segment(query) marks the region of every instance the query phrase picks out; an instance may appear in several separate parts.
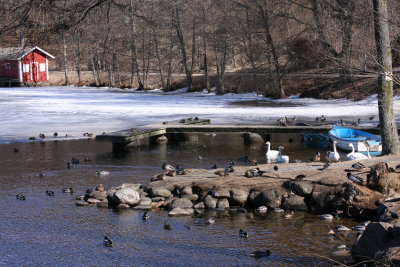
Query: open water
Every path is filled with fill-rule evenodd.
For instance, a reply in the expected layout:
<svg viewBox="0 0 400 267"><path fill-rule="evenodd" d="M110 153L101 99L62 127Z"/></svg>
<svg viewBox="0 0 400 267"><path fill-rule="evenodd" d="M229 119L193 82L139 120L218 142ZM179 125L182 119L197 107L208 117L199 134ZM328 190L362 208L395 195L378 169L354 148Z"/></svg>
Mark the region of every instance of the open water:
<svg viewBox="0 0 400 267"><path fill-rule="evenodd" d="M189 217L168 218L166 210L150 211L150 218L147 222L141 219L142 212L132 210L116 211L93 206L75 207L75 196L84 193L87 188L92 188L101 183L108 187L126 183L148 183L151 176L160 173L163 160L175 164L179 163L186 168L207 168L215 164L225 166L230 161L244 156L255 157L263 164L265 148L259 145L243 145L240 135L202 135L190 142L133 148L122 154L111 153L111 144L87 140L56 141L0 145L0 241L0 266L7 266L285 266L330 266L334 263L328 260L337 246L343 244L351 245L355 234L350 232L347 238L341 239L327 235L329 228L339 224L352 227L356 222L344 219L330 223L319 220L318 216L306 213L296 213L291 220L284 219L283 214L269 213L248 219L242 214L232 211L217 212L211 211ZM305 160L311 157L316 150L304 147L300 142L287 143L285 151L292 157ZM248 256L253 250L271 250L271 256L257 259ZM103 247L102 242L104 234L109 234L115 244L112 248ZM65 164L73 157L80 159L79 168L67 169ZM97 177L95 172L99 169L111 171L109 176ZM204 225L204 219L214 215L217 221L212 225ZM249 238L239 238L238 229L243 229L249 233ZM62 188L74 187L75 194L62 193ZM163 230L164 220L172 225L173 231ZM55 197L50 197L45 194L46 189L55 191ZM27 200L21 201L16 199L16 194L24 194ZM18 147L20 152L13 152L13 147ZM82 162L86 156L92 161ZM198 160L198 155L202 156L203 160ZM39 173L45 174L40 178Z"/></svg>

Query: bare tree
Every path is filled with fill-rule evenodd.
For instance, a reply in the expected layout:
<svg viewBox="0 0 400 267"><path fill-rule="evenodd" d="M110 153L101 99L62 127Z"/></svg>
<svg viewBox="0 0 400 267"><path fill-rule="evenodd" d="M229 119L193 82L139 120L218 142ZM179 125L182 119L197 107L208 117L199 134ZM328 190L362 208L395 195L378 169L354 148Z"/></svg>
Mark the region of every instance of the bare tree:
<svg viewBox="0 0 400 267"><path fill-rule="evenodd" d="M375 36L378 61L380 72L378 79L378 106L383 149L383 154L400 154L400 147L396 123L394 119L393 100L393 82L392 63L389 28L388 21L387 0L373 0L375 32Z"/></svg>

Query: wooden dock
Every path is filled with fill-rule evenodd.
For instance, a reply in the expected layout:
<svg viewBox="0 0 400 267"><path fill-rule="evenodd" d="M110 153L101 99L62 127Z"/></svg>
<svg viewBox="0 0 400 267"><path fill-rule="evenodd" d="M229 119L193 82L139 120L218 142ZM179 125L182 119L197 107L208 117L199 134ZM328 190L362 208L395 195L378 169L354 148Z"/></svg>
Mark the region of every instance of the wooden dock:
<svg viewBox="0 0 400 267"><path fill-rule="evenodd" d="M263 135L268 134L286 133L309 134L326 134L334 125L320 125L298 126L287 126L265 125L223 124L211 124L210 119L205 120L191 120L167 122L156 124L114 132L101 134L96 136L96 141L108 142L112 142L113 146L113 150L119 150L124 148L128 144L135 141L139 141L143 139L157 137L170 134L189 133L242 133L249 132ZM370 132L375 134L379 134L379 128L375 127L351 127L353 128Z"/></svg>

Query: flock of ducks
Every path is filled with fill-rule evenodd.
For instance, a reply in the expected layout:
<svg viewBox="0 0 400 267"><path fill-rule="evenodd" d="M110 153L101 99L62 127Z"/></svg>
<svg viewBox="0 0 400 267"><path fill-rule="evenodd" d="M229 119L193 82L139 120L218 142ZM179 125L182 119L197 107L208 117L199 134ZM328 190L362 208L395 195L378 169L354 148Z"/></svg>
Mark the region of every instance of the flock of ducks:
<svg viewBox="0 0 400 267"><path fill-rule="evenodd" d="M84 135L82 136L91 138L95 135L92 133L87 132L82 134ZM45 139L46 137L47 136L43 133L39 133L38 137L41 139ZM54 132L53 135L53 137L58 137L59 135L59 133L58 132ZM27 139L29 140L36 140L36 137L34 136L32 136ZM69 134L65 134L65 137L71 137L71 135Z"/></svg>

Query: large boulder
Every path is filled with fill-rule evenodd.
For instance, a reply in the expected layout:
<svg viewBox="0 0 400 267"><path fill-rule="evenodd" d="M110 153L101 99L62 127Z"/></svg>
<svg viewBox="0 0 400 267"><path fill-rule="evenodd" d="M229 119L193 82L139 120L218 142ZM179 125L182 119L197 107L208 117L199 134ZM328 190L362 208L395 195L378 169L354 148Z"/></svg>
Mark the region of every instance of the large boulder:
<svg viewBox="0 0 400 267"><path fill-rule="evenodd" d="M291 183L291 187L294 193L297 195L304 197L310 195L312 192L314 187L312 183L307 181L296 181Z"/></svg>
<svg viewBox="0 0 400 267"><path fill-rule="evenodd" d="M138 192L136 190L129 188L123 188L118 190L113 194L112 200L114 203L130 205L131 206L137 205L138 204L140 200L140 196Z"/></svg>
<svg viewBox="0 0 400 267"><path fill-rule="evenodd" d="M376 222L374 223L369 223L357 242L354 246L352 250L352 255L354 259L358 261L369 260L376 260L384 254L384 251L392 247L400 247L400 227L393 227L391 224L383 222Z"/></svg>
<svg viewBox="0 0 400 267"><path fill-rule="evenodd" d="M281 206L282 204L282 208L286 210L292 210L307 211L307 205L304 200L304 197L303 197L296 195L291 195L288 197L284 197Z"/></svg>
<svg viewBox="0 0 400 267"><path fill-rule="evenodd" d="M178 198L168 203L167 208L171 210L175 208L190 208L194 205L193 204L189 199L185 198Z"/></svg>
<svg viewBox="0 0 400 267"><path fill-rule="evenodd" d="M141 197L139 203L139 205L151 205L152 201L150 198L145 197Z"/></svg>
<svg viewBox="0 0 400 267"><path fill-rule="evenodd" d="M233 204L236 205L241 205L245 204L248 198L249 192L238 189L231 189L230 192L230 198Z"/></svg>
<svg viewBox="0 0 400 267"><path fill-rule="evenodd" d="M213 198L211 195L207 195L204 199L203 201L206 208L209 209L215 209L217 205L217 199Z"/></svg>
<svg viewBox="0 0 400 267"><path fill-rule="evenodd" d="M265 206L273 208L278 208L281 206L283 194L286 192L280 187L276 187L278 188L271 188L264 191L257 195L257 196L254 200L256 206Z"/></svg>
<svg viewBox="0 0 400 267"><path fill-rule="evenodd" d="M245 143L263 143L265 142L262 136L256 133L249 132L245 132L247 133L242 134L243 139Z"/></svg>
<svg viewBox="0 0 400 267"><path fill-rule="evenodd" d="M89 198L93 198L99 200L103 200L107 198L107 192L105 191L99 191L95 190L89 193Z"/></svg>
<svg viewBox="0 0 400 267"><path fill-rule="evenodd" d="M260 193L261 192L255 191L252 190L249 194L248 199L248 203L253 206L256 207L257 205L256 206L256 202L255 200Z"/></svg>
<svg viewBox="0 0 400 267"><path fill-rule="evenodd" d="M205 208L205 204L202 202L200 202L196 204L192 207L195 209L204 209Z"/></svg>
<svg viewBox="0 0 400 267"><path fill-rule="evenodd" d="M141 188L141 184L134 184L128 183L124 183L120 185L118 189L128 188L132 189L136 191Z"/></svg>
<svg viewBox="0 0 400 267"><path fill-rule="evenodd" d="M217 204L217 208L222 209L228 209L230 207L229 204L229 200L226 198L219 198Z"/></svg>
<svg viewBox="0 0 400 267"><path fill-rule="evenodd" d="M184 188L183 188L181 192L181 196L186 195L192 195L193 193L193 191L191 187L186 187Z"/></svg>
<svg viewBox="0 0 400 267"><path fill-rule="evenodd" d="M172 194L170 190L163 188L157 188L152 190L152 197L163 197L167 198L171 196Z"/></svg>
<svg viewBox="0 0 400 267"><path fill-rule="evenodd" d="M187 195L183 195L182 198L186 198L193 202L196 202L199 198L200 197L196 194L189 194Z"/></svg>
<svg viewBox="0 0 400 267"><path fill-rule="evenodd" d="M177 216L192 215L194 212L195 211L191 208L180 208L178 207L173 209L167 214L170 216Z"/></svg>
<svg viewBox="0 0 400 267"><path fill-rule="evenodd" d="M216 189L211 192L211 195L215 198L230 198L230 194L229 190L225 189Z"/></svg>

